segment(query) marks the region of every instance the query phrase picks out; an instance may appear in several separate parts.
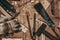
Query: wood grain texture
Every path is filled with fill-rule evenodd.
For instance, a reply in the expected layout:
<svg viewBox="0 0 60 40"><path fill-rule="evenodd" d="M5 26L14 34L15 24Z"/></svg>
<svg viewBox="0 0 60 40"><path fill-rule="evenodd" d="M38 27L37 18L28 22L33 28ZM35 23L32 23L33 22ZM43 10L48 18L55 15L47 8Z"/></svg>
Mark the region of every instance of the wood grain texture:
<svg viewBox="0 0 60 40"><path fill-rule="evenodd" d="M14 6L18 11L19 9L20 15L19 13L18 17L15 18L19 19L17 20L27 27L29 27L27 22L26 13L27 11L29 15L29 17L31 28L32 33L33 31L33 25L34 13L36 13L36 18L41 21L36 22L36 32L37 30L41 25L43 21L46 22L41 16L42 15L39 15L36 11L33 6L35 5L37 0L35 0L35 1L31 3L32 2L29 2L21 7L22 3L23 5L22 1L24 0L19 1L17 3L17 7L16 5ZM57 15L59 15L58 11L58 7L57 0L54 0L55 8L55 12L54 16L52 15L51 10L51 6L49 4L49 6L46 10L48 14L56 26L55 25L56 28L59 27L59 21L60 19L54 18L56 17L60 17ZM26 36L26 38L25 36L26 40L31 40L29 30L25 33L26 34L22 33L24 32L14 33L14 35L10 35L7 37L16 38L24 38L24 34ZM48 28L44 29L53 35L56 36L49 26L45 23L47 26L47 27ZM59 32L57 28L56 31L60 37L60 30ZM49 38L45 36L45 40L51 40ZM39 38L41 40L42 40L42 34ZM50 4L52 0L48 0L48 1ZM29 1L30 0L27 0L23 2ZM43 1L44 0L40 0L39 2ZM36 35L37 39L38 39L38 37Z"/></svg>

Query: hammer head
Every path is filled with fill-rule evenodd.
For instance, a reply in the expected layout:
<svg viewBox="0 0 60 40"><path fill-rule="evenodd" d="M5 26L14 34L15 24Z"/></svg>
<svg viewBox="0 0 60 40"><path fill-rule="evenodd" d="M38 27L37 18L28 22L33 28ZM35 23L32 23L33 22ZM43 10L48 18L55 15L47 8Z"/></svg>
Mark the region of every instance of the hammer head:
<svg viewBox="0 0 60 40"><path fill-rule="evenodd" d="M38 37L42 34L40 33L43 33L45 31L46 25L43 23L37 31L36 34Z"/></svg>

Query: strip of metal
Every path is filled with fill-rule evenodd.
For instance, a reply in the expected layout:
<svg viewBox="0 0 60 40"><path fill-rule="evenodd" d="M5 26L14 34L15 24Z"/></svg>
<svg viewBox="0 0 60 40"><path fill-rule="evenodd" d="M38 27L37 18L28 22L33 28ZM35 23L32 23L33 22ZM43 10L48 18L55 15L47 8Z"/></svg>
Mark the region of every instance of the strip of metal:
<svg viewBox="0 0 60 40"><path fill-rule="evenodd" d="M33 23L34 21L33 28L33 36L34 40L36 40L36 33L35 35L36 29L36 14L34 12L34 18Z"/></svg>
<svg viewBox="0 0 60 40"><path fill-rule="evenodd" d="M52 0L51 5L51 10L53 16L55 12L54 1L55 0Z"/></svg>
<svg viewBox="0 0 60 40"><path fill-rule="evenodd" d="M30 35L31 39L33 40L33 35L32 35L30 23L28 13L26 13L27 17L26 15L28 24Z"/></svg>

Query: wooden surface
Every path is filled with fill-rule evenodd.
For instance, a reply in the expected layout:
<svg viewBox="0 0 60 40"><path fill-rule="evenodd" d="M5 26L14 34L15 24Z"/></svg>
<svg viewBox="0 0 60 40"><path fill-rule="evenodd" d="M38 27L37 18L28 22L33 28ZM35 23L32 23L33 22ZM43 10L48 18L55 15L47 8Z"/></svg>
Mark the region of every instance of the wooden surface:
<svg viewBox="0 0 60 40"><path fill-rule="evenodd" d="M17 1L17 4L14 4L14 6L16 8L16 10L20 12L20 14L18 15L18 17L16 17L20 23L21 22L24 25L29 28L28 26L28 23L27 23L27 17L26 17L26 13L28 13L29 14L29 20L30 20L31 30L33 32L33 19L34 19L34 13L36 13L36 18L37 18L37 20L39 19L39 20L41 20L41 21L38 21L36 22L36 30L41 26L42 22L44 21L45 22L45 20L41 17L41 15L38 14L34 8L33 6L38 2L42 2L43 0L37 1L37 0L34 0L34 2L31 3L31 2L27 2L27 3L25 2L25 0ZM45 9L50 17L56 26L55 27L59 27L60 29L59 22L60 22L60 19L59 19L60 17L59 17L58 8L57 7L59 7L57 6L57 0L54 1L54 4L55 4L55 14L53 16L51 12L51 6L50 5ZM14 35L10 35L8 37L11 37L11 38L24 38L24 35L27 36L25 37L26 40L31 40L31 38L30 38L30 33L29 33L29 30L26 33L23 33L23 32L14 33ZM46 24L47 25L47 28L45 30L52 34L52 35L56 36L53 31L51 30L51 28ZM56 29L56 32L58 33L59 36L60 36L60 30ZM39 38L40 40L43 40L44 38L42 39L42 35L40 36L40 38ZM51 40L45 36L45 40ZM24 1L25 3L24 3L25 5L21 6L23 3L22 1ZM51 0L48 0L48 3L50 3L51 2ZM29 1L29 0L26 0L26 1ZM47 5L45 5L46 7ZM43 4L44 4L44 1ZM38 40L38 37L37 37ZM10 1L9 1L10 2ZM12 2L11 2L12 3ZM25 3L26 3L26 4ZM57 17L58 17L58 18Z"/></svg>

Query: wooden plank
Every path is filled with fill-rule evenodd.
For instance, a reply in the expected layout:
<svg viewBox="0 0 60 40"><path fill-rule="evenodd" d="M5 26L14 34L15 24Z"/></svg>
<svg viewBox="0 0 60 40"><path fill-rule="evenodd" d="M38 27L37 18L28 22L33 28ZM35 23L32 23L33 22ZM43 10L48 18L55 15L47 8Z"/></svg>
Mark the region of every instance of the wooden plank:
<svg viewBox="0 0 60 40"><path fill-rule="evenodd" d="M55 17L59 17L59 13L58 4L58 0L54 0L55 11L54 15Z"/></svg>

